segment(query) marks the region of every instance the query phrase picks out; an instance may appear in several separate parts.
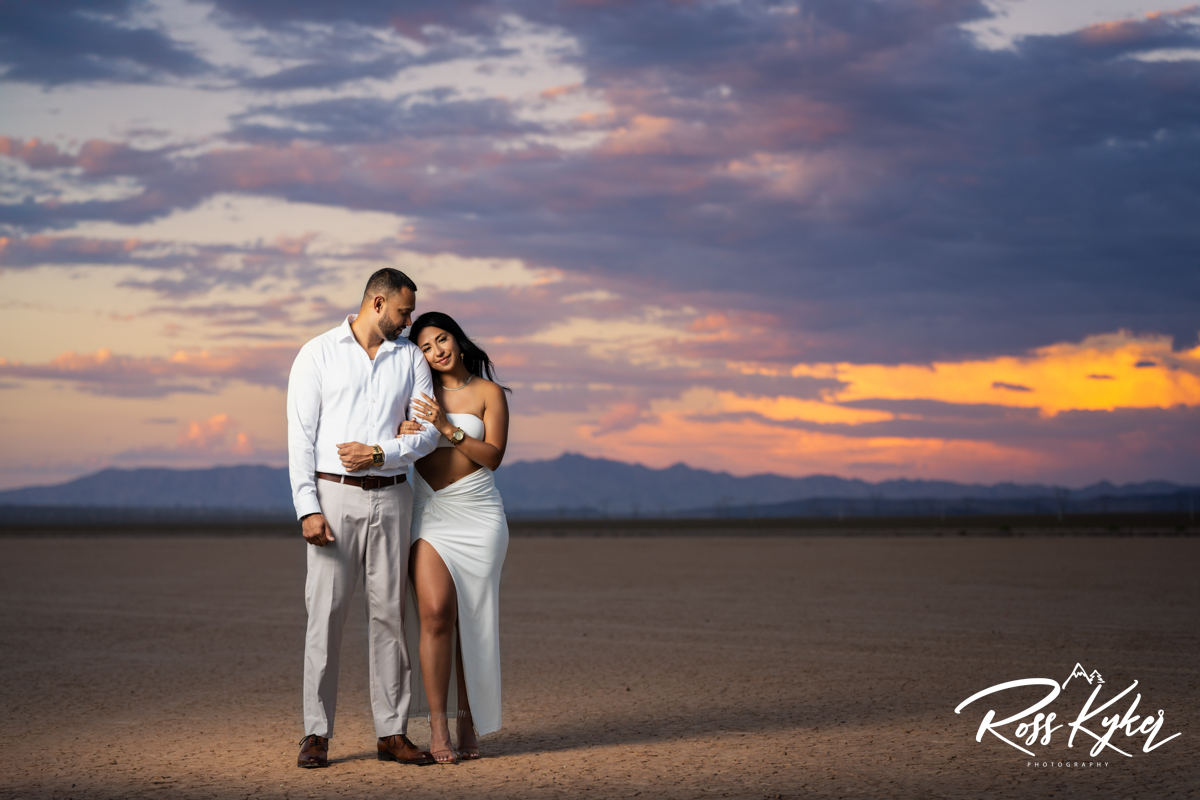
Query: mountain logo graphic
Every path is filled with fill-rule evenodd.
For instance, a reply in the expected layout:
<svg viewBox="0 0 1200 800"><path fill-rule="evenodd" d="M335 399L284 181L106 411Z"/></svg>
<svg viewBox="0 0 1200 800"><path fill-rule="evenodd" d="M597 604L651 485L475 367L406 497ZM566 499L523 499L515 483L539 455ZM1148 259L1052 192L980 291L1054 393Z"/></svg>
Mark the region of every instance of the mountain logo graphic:
<svg viewBox="0 0 1200 800"><path fill-rule="evenodd" d="M1099 684L1103 684L1104 682L1100 672L1096 670L1089 674L1085 668L1083 668L1081 664L1077 662L1069 677L1062 683L1063 689L1072 678L1083 678L1090 685L1094 683Z"/></svg>

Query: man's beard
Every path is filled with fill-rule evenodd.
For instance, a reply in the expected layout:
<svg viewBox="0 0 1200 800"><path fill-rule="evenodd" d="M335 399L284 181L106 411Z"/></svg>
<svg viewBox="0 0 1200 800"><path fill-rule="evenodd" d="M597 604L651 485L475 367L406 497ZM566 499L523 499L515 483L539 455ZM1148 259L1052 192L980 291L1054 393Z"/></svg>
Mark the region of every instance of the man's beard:
<svg viewBox="0 0 1200 800"><path fill-rule="evenodd" d="M389 341L396 341L406 327L403 323L393 326L390 320L385 317L381 317L379 323L380 333Z"/></svg>

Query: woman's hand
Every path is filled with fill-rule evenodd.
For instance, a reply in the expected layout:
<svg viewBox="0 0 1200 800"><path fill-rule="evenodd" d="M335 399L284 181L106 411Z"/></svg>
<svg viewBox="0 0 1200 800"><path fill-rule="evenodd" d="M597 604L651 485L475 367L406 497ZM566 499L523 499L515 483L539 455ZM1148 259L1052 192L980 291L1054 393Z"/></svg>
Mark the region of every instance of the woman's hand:
<svg viewBox="0 0 1200 800"><path fill-rule="evenodd" d="M456 428L449 421L436 399L429 397L422 392L421 396L424 400L413 398L412 403L415 416L431 424L434 428L447 437L454 432Z"/></svg>
<svg viewBox="0 0 1200 800"><path fill-rule="evenodd" d="M412 434L421 433L424 429L424 425L415 420L404 420L399 427L397 438L399 438L406 434Z"/></svg>

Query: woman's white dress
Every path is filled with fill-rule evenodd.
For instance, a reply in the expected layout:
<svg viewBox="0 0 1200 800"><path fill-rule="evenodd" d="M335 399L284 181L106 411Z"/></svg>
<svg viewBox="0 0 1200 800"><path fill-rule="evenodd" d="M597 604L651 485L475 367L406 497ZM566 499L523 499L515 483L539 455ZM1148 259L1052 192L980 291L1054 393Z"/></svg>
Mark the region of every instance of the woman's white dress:
<svg viewBox="0 0 1200 800"><path fill-rule="evenodd" d="M455 667L463 671L474 725L481 736L501 728L501 681L498 624L498 590L509 537L503 503L491 470L481 467L473 473L435 492L414 468L413 473L414 496L411 535L413 543L422 538L437 550L455 583L458 606L458 630L461 642L462 662ZM429 711L419 657L420 622L410 581L406 631L412 669L412 704L409 712L414 715ZM484 439L483 421L470 414L447 414L448 419L476 439ZM456 682L452 675L446 712L452 715L457 711ZM438 446L452 446L444 437Z"/></svg>

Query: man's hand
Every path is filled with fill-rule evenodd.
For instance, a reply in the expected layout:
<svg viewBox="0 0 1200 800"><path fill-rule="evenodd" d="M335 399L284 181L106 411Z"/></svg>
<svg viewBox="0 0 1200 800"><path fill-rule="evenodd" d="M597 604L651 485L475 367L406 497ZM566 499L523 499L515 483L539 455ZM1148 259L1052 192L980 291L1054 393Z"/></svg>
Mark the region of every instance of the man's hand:
<svg viewBox="0 0 1200 800"><path fill-rule="evenodd" d="M361 443L352 442L337 445L340 459L343 466L348 472L353 472L365 470L372 466L372 447Z"/></svg>
<svg viewBox="0 0 1200 800"><path fill-rule="evenodd" d="M331 529L322 513L315 513L305 516L302 520L302 534L305 540L311 545L322 547L335 541Z"/></svg>

